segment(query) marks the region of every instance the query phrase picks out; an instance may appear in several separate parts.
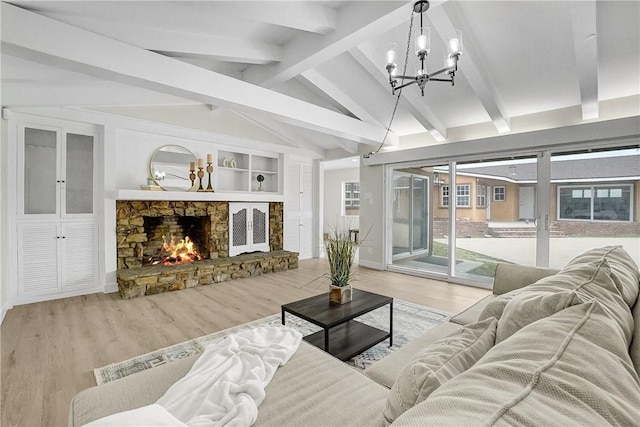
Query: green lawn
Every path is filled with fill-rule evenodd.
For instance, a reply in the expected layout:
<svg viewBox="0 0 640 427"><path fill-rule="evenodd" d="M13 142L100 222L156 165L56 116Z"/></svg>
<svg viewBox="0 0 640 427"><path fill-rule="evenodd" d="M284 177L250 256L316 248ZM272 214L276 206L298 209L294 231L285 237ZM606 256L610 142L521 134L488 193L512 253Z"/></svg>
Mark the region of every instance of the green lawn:
<svg viewBox="0 0 640 427"><path fill-rule="evenodd" d="M497 262L507 262L507 261L464 249L458 248L456 250L456 259L461 260L465 260L481 262L483 264L467 272L470 274L487 277L494 277ZM448 246L445 244L437 242L433 242L433 255L447 257L448 255Z"/></svg>

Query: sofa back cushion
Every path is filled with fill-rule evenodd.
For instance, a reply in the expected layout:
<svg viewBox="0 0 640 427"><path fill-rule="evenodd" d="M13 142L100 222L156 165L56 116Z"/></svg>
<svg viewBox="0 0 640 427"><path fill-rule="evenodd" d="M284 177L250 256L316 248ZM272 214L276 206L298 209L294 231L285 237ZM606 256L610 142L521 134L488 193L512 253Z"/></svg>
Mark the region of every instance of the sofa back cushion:
<svg viewBox="0 0 640 427"><path fill-rule="evenodd" d="M638 297L640 282L640 271L638 266L628 253L624 250L622 246L618 245L592 249L577 256L567 264L566 268L571 267L575 265L596 262L602 259L606 259L611 269L611 276L616 286L622 297L629 307L633 306Z"/></svg>
<svg viewBox="0 0 640 427"><path fill-rule="evenodd" d="M636 302L633 308L632 312L634 320L634 326L635 326L630 347L630 355L635 367L637 373L640 377L640 297Z"/></svg>
<svg viewBox="0 0 640 427"><path fill-rule="evenodd" d="M440 387L425 401L408 410L395 421L394 426L432 425L436 426L455 425L636 425L640 416L640 381L631 363L624 338L621 334L616 321L612 319L597 300L583 304L575 305L525 327L508 339L496 345L470 369Z"/></svg>
<svg viewBox="0 0 640 427"><path fill-rule="evenodd" d="M576 291L561 291L557 292L537 291L520 293L509 301L504 310L497 327L496 334L496 344L506 339L525 326L536 321L550 316L570 306L582 303L582 302Z"/></svg>
<svg viewBox="0 0 640 427"><path fill-rule="evenodd" d="M424 400L435 390L443 384L471 367L494 345L496 325L497 321L493 318L469 325L432 344L416 355L412 362L407 365L400 374L391 389L383 413L387 425L391 423L404 412Z"/></svg>
<svg viewBox="0 0 640 427"><path fill-rule="evenodd" d="M568 292L574 292L581 302L586 302L595 298L601 302L604 308L617 322L623 334L628 346L634 328L633 321L629 307L623 299L611 276L611 270L606 258L602 257L595 261L586 263L577 263L567 267L555 275L546 277L529 286L498 296L489 303L480 315L479 320L491 317L499 318L499 328L507 306L515 298L525 293L543 295L551 293ZM514 310L510 310L510 318L520 322L522 327L529 322L525 322L527 314L526 310L534 308L533 304L514 304ZM513 321L510 328L511 333L515 332ZM530 317L532 321L538 320L535 315ZM525 320L519 321L516 317L520 316ZM553 315L553 309L546 312Z"/></svg>

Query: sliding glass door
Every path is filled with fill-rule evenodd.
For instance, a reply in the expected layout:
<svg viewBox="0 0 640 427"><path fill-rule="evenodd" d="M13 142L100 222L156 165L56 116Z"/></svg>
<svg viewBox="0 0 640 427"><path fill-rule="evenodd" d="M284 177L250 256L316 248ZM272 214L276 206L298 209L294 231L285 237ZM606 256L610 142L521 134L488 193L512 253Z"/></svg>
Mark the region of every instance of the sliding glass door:
<svg viewBox="0 0 640 427"><path fill-rule="evenodd" d="M609 245L622 245L640 265L640 146L621 149L594 149L557 153L547 151L515 156L452 161L447 164L421 164L390 170L389 176L393 176L391 225L387 227L387 238L393 242L393 255L389 257L389 268L440 277L445 276L448 280L480 286L490 286L498 262L561 268L577 255L591 248Z"/></svg>
<svg viewBox="0 0 640 427"><path fill-rule="evenodd" d="M640 265L640 217L638 210L640 203L640 148L579 152L565 152L551 156L551 203L549 212L551 235L549 248L550 256L550 267L560 268L577 255L591 248L612 245L621 245Z"/></svg>
<svg viewBox="0 0 640 427"><path fill-rule="evenodd" d="M438 274L447 274L448 268L448 248L446 242L448 223L446 216L440 218L433 204L437 202L439 192L432 190L440 185L440 181L444 171L448 171L448 166L440 166L439 168L427 167L394 170L392 174L391 232L392 250L392 264L397 267L432 272Z"/></svg>

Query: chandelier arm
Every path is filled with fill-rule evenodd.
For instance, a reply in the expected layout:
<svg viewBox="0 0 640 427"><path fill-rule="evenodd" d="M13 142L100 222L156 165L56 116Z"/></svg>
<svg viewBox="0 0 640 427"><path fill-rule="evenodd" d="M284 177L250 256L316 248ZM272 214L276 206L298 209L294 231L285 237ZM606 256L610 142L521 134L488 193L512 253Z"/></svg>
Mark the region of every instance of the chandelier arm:
<svg viewBox="0 0 640 427"><path fill-rule="evenodd" d="M455 67L448 67L437 71L428 75L428 80L437 80L432 78L443 73L448 72L455 71Z"/></svg>
<svg viewBox="0 0 640 427"><path fill-rule="evenodd" d="M397 90L401 90L403 88L413 84L417 84L419 82L416 80L411 80L401 85L396 87L395 89Z"/></svg>

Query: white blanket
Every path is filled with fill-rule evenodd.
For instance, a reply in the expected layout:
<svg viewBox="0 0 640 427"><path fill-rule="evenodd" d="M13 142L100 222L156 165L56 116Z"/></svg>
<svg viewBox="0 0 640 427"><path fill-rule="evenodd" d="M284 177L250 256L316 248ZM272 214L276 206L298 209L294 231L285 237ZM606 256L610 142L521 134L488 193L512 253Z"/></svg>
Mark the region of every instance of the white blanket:
<svg viewBox="0 0 640 427"><path fill-rule="evenodd" d="M218 343L210 344L194 364L187 375L170 387L165 394L155 403L166 409L168 417L173 417L189 426L251 426L257 420L258 408L265 396L264 388L268 385L279 366L284 366L297 349L302 336L298 331L283 327L259 327L228 336ZM135 410L103 418L91 424L98 426L137 425L131 418L128 425L121 415L126 414L130 417L136 417ZM109 417L119 416L111 424ZM149 410L148 406L138 410Z"/></svg>

